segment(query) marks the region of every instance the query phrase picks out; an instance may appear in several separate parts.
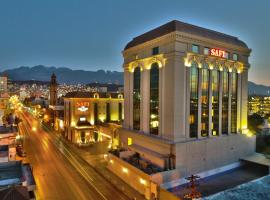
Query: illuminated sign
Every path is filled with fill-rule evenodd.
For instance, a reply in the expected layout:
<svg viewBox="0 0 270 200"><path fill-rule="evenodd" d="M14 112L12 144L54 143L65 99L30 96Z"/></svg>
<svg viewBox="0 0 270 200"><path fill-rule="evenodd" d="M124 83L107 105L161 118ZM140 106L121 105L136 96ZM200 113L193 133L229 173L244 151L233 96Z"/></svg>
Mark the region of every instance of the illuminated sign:
<svg viewBox="0 0 270 200"><path fill-rule="evenodd" d="M77 109L82 112L86 112L87 111L89 106L89 102L76 102Z"/></svg>
<svg viewBox="0 0 270 200"><path fill-rule="evenodd" d="M226 51L218 49L212 48L210 51L210 55L213 56L215 56L223 58L227 58L227 54Z"/></svg>

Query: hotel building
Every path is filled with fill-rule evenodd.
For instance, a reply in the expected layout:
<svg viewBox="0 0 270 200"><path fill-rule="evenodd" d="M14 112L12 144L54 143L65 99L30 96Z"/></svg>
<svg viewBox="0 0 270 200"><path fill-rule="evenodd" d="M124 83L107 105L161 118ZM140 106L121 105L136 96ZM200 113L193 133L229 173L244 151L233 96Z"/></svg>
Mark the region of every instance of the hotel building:
<svg viewBox="0 0 270 200"><path fill-rule="evenodd" d="M105 133L99 130L105 130L105 128L100 128L99 125L105 125L102 123L118 123L122 122L124 115L124 109L123 105L124 103L123 94L117 93L101 93L79 92L69 92L64 97L64 117L65 137L74 143L81 144L87 144L93 142L102 141L103 137L112 138L112 134L111 136L110 133ZM112 130L109 127L108 130Z"/></svg>
<svg viewBox="0 0 270 200"><path fill-rule="evenodd" d="M172 21L137 37L128 43L123 51L124 63L124 97L125 117L122 128L119 133L121 147L140 154L140 158L161 168L163 172L151 175L150 181L168 188L181 184L182 179L192 174L199 174L203 177L239 166L239 159L255 152L255 136L247 137L247 105L248 96L247 91L248 71L250 67L248 60L251 51L245 43L235 37L178 21ZM128 182L135 179L133 175L122 174L120 166L114 167L115 162L110 162L109 168ZM143 193L139 186L133 186ZM147 180L146 185L150 185Z"/></svg>

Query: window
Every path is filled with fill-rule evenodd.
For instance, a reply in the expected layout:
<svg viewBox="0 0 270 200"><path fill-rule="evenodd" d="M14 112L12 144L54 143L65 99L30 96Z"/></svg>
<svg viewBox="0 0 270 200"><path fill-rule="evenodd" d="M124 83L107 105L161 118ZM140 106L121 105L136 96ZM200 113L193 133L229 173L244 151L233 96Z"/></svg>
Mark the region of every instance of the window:
<svg viewBox="0 0 270 200"><path fill-rule="evenodd" d="M153 134L158 135L159 121L159 68L157 63L153 63L150 70L150 134Z"/></svg>
<svg viewBox="0 0 270 200"><path fill-rule="evenodd" d="M122 116L123 110L122 103L118 103L118 120L122 121Z"/></svg>
<svg viewBox="0 0 270 200"><path fill-rule="evenodd" d="M110 103L106 103L106 122L110 122L111 120L110 106Z"/></svg>
<svg viewBox="0 0 270 200"><path fill-rule="evenodd" d="M210 48L206 47L204 49L204 55L209 55L210 50L208 49Z"/></svg>
<svg viewBox="0 0 270 200"><path fill-rule="evenodd" d="M159 47L154 47L152 50L152 55L156 55L159 54Z"/></svg>
<svg viewBox="0 0 270 200"><path fill-rule="evenodd" d="M193 63L190 69L190 115L189 119L190 127L190 137L192 138L197 137L198 131L198 71L197 64L195 63Z"/></svg>
<svg viewBox="0 0 270 200"><path fill-rule="evenodd" d="M232 86L231 103L231 133L237 133L237 83L238 79L237 74L238 73L234 72L230 75L232 75Z"/></svg>
<svg viewBox="0 0 270 200"><path fill-rule="evenodd" d="M220 73L219 71L215 69L216 70L212 70L212 135L215 136L219 135L219 85L220 87L219 81Z"/></svg>
<svg viewBox="0 0 270 200"><path fill-rule="evenodd" d="M224 58L229 59L229 52L225 51L225 53Z"/></svg>
<svg viewBox="0 0 270 200"><path fill-rule="evenodd" d="M132 142L132 138L128 137L128 146L132 145L133 141Z"/></svg>
<svg viewBox="0 0 270 200"><path fill-rule="evenodd" d="M199 53L199 46L194 44L192 46L192 52L195 53Z"/></svg>
<svg viewBox="0 0 270 200"><path fill-rule="evenodd" d="M94 103L94 125L97 125L98 119L98 104L96 103Z"/></svg>
<svg viewBox="0 0 270 200"><path fill-rule="evenodd" d="M203 68L202 71L202 83L201 90L202 88L201 105L201 136L204 137L208 136L209 128L209 72L208 68Z"/></svg>
<svg viewBox="0 0 270 200"><path fill-rule="evenodd" d="M234 53L233 55L233 59L234 61L238 61L238 54Z"/></svg>
<svg viewBox="0 0 270 200"><path fill-rule="evenodd" d="M229 75L228 71L224 70L222 74L222 78L223 82L222 87L222 134L228 134L228 116L229 98Z"/></svg>
<svg viewBox="0 0 270 200"><path fill-rule="evenodd" d="M141 99L140 90L141 72L140 67L136 67L134 71L133 88L133 129L136 130L140 130L140 105Z"/></svg>

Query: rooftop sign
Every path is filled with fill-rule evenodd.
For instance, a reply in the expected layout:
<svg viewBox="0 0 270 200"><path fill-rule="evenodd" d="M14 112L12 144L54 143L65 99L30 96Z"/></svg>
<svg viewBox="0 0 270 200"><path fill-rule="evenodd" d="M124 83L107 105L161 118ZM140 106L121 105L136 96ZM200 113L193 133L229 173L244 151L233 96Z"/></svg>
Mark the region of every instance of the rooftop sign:
<svg viewBox="0 0 270 200"><path fill-rule="evenodd" d="M213 56L224 58L227 58L227 54L226 51L218 49L212 48L210 50L210 55Z"/></svg>

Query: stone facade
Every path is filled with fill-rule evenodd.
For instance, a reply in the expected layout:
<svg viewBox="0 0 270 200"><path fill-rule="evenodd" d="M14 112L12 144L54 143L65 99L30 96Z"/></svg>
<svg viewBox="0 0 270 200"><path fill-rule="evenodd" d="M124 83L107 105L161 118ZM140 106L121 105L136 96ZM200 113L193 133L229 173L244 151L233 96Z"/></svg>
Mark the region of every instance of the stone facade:
<svg viewBox="0 0 270 200"><path fill-rule="evenodd" d="M134 39L127 46L123 52L124 60L124 75L125 117L123 125L123 129L119 131L119 135L122 146L130 148L143 154L145 158L162 167L169 169L175 169L185 176L221 167L239 161L240 157L252 154L255 150L255 136L251 136L247 137L247 106L248 100L247 91L248 73L249 65L248 60L251 50L241 41L237 38L191 25L187 25L185 29L178 28L182 22L173 21L175 29L159 35L167 24ZM219 122L218 120L219 129L216 135L212 134L212 77L212 72L215 68L222 75L224 71L228 72L228 108L227 118L228 120L227 135L222 134L222 81L220 77L219 88ZM159 77L158 130L158 134L154 135L150 133L150 120L151 116L150 111L150 74L151 64L157 63L159 67ZM196 137L190 137L190 89L191 85L190 74L191 67L195 62L198 69L198 128ZM208 122L209 126L206 137L201 136L202 120L202 69L205 65L209 73L209 82L208 95L209 99ZM140 89L140 130L133 130L133 95L134 69L139 66L141 70ZM232 113L231 109L232 99L232 73L237 74L237 92L236 130L233 134L231 130ZM226 56L214 56L210 53L203 52L207 49L221 50ZM195 44L198 48L198 52L194 52L193 47ZM134 142L130 145L127 143L129 137ZM153 54L155 48L158 48L158 53Z"/></svg>

